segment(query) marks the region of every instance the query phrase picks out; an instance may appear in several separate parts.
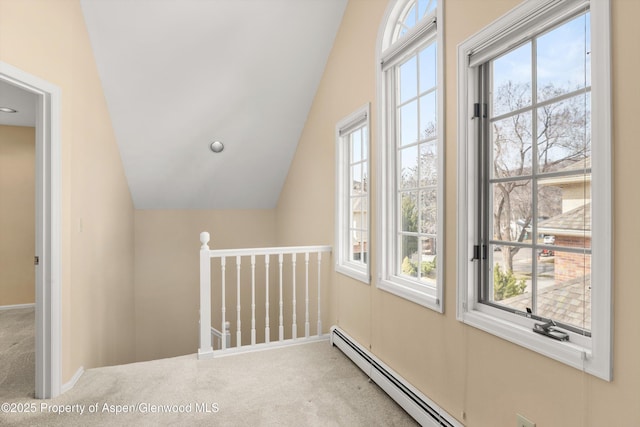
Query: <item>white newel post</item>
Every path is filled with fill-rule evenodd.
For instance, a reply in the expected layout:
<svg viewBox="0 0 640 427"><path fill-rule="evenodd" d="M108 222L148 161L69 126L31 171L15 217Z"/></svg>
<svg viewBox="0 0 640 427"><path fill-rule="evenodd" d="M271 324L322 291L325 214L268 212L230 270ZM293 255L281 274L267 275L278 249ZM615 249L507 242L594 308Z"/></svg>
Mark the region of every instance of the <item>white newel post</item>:
<svg viewBox="0 0 640 427"><path fill-rule="evenodd" d="M213 353L211 333L211 261L208 243L211 237L207 231L200 234L200 240L202 244L200 250L200 347L198 351L198 358L211 357Z"/></svg>

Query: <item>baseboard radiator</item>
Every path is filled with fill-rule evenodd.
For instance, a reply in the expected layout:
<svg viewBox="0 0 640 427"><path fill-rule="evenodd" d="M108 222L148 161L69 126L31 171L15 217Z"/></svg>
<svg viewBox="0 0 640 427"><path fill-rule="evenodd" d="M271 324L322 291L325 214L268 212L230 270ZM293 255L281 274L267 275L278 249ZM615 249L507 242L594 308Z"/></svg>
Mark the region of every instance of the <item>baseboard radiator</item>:
<svg viewBox="0 0 640 427"><path fill-rule="evenodd" d="M394 400L410 415L424 427L464 427L451 416L382 362L338 327L331 327L330 339L332 344L337 347L359 367L383 390Z"/></svg>

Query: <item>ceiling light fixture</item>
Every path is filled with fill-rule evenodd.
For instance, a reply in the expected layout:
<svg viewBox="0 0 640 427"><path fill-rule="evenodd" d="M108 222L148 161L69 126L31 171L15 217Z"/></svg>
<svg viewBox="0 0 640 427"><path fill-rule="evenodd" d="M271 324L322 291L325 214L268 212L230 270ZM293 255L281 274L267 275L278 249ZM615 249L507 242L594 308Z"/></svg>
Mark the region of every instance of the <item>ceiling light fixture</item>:
<svg viewBox="0 0 640 427"><path fill-rule="evenodd" d="M17 113L17 110L7 107L0 107L0 112L9 113Z"/></svg>
<svg viewBox="0 0 640 427"><path fill-rule="evenodd" d="M214 142L210 144L210 149L215 153L219 153L223 151L224 149L224 145L219 141L214 141Z"/></svg>

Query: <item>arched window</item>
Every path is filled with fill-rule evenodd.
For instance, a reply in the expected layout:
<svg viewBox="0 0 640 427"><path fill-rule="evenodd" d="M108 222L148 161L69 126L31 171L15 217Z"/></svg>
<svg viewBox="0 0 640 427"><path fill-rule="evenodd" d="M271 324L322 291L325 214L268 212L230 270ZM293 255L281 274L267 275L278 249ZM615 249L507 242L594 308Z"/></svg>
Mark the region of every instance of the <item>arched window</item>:
<svg viewBox="0 0 640 427"><path fill-rule="evenodd" d="M397 0L390 4L378 38L379 105L381 121L378 149L380 160L378 195L379 229L379 269L378 287L438 311L442 312L443 218L443 104L441 91L443 86L442 59L442 0Z"/></svg>

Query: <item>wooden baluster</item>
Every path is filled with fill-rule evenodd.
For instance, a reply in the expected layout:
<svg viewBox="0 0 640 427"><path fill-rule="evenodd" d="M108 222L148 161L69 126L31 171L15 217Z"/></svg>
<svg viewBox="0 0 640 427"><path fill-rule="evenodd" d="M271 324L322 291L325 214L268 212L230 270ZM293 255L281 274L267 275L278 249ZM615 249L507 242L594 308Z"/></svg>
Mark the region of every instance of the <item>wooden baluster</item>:
<svg viewBox="0 0 640 427"><path fill-rule="evenodd" d="M237 318L236 347L241 347L242 343L241 338L241 293L240 286L241 272L240 274L241 266L241 256L236 256L236 264L237 276L236 281L237 287L236 285L237 291L237 307L236 305L237 313Z"/></svg>
<svg viewBox="0 0 640 427"><path fill-rule="evenodd" d="M231 326L229 321L226 321L224 325L225 329L225 345L224 343L225 348L231 348L231 331L230 333Z"/></svg>
<svg viewBox="0 0 640 427"><path fill-rule="evenodd" d="M270 343L270 321L269 312L270 308L269 299L269 255L265 253L265 314L266 312L265 319L265 343Z"/></svg>
<svg viewBox="0 0 640 427"><path fill-rule="evenodd" d="M252 316L251 323L251 345L256 345L256 333L255 326L256 322L255 317L255 306L256 308L255 299L255 255L251 255L251 265L252 281L251 290L252 294L251 307Z"/></svg>
<svg viewBox="0 0 640 427"><path fill-rule="evenodd" d="M221 293L222 305L221 309L222 319L222 327L225 332L225 336L222 340L222 348L223 350L227 348L227 335L229 326L226 320L226 258L227 257L223 256L220 258L221 262Z"/></svg>
<svg viewBox="0 0 640 427"><path fill-rule="evenodd" d="M292 320L292 339L297 339L297 329L296 296L296 254L292 252L292 282L293 280L292 288L293 292L292 297L293 297L292 302L293 309Z"/></svg>
<svg viewBox="0 0 640 427"><path fill-rule="evenodd" d="M305 254L305 338L309 338L309 331L310 327L309 318L309 254L307 251Z"/></svg>
<svg viewBox="0 0 640 427"><path fill-rule="evenodd" d="M322 253L318 251L317 256L318 269L317 274L317 304L318 308L317 319L317 334L319 337L322 333L321 309L321 265Z"/></svg>
<svg viewBox="0 0 640 427"><path fill-rule="evenodd" d="M279 341L284 341L284 335L283 312L283 254L279 254Z"/></svg>

